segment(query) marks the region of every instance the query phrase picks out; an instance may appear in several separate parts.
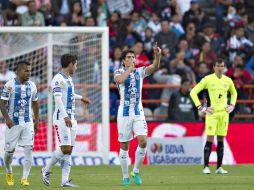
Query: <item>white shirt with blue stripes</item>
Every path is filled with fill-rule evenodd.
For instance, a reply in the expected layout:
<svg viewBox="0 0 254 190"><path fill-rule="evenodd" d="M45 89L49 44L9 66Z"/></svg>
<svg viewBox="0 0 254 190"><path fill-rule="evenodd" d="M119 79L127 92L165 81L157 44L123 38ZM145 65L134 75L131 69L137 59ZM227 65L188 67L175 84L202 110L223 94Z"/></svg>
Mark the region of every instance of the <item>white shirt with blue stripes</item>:
<svg viewBox="0 0 254 190"><path fill-rule="evenodd" d="M118 110L118 117L121 116L136 116L138 115L143 116L144 114L142 103L142 91L143 79L147 76L149 76L145 74L146 67L141 67L133 70L129 75L125 81L121 84L117 84L119 90L120 98L120 104ZM124 68L120 68L114 72L114 78L117 76L122 74L125 70Z"/></svg>
<svg viewBox="0 0 254 190"><path fill-rule="evenodd" d="M33 121L32 116L32 110L31 101L36 101L38 100L37 91L36 85L31 81L26 81L25 84L22 84L15 78L10 80L5 84L3 91L1 95L1 99L4 100L8 101L7 108L9 117L11 118L15 125L19 125L23 123L31 122Z"/></svg>

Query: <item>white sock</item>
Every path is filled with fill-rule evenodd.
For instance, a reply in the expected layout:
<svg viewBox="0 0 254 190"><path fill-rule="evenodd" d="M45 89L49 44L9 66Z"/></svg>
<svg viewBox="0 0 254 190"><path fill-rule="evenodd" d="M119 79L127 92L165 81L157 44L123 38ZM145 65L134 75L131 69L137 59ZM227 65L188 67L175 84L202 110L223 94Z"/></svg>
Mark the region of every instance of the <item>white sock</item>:
<svg viewBox="0 0 254 190"><path fill-rule="evenodd" d="M63 156L61 161L62 173L62 184L68 181L69 180L69 176L71 167L70 162L71 155L66 154L66 155Z"/></svg>
<svg viewBox="0 0 254 190"><path fill-rule="evenodd" d="M123 177L124 178L129 178L128 168L129 158L128 151L126 151L122 149L120 149L119 158L122 171Z"/></svg>
<svg viewBox="0 0 254 190"><path fill-rule="evenodd" d="M13 153L7 152L5 152L4 156L4 160L6 168L7 173L12 173L12 168L11 164L13 159Z"/></svg>
<svg viewBox="0 0 254 190"><path fill-rule="evenodd" d="M134 173L139 173L139 169L142 164L143 163L146 152L146 148L141 148L138 146L136 150L135 157L135 162L133 170Z"/></svg>
<svg viewBox="0 0 254 190"><path fill-rule="evenodd" d="M61 159L64 155L62 152L60 147L58 148L57 149L53 155L50 161L45 167L46 171L50 172L52 167Z"/></svg>
<svg viewBox="0 0 254 190"><path fill-rule="evenodd" d="M30 172L31 167L32 163L32 146L24 146L24 153L23 168L23 175L22 179L27 179Z"/></svg>

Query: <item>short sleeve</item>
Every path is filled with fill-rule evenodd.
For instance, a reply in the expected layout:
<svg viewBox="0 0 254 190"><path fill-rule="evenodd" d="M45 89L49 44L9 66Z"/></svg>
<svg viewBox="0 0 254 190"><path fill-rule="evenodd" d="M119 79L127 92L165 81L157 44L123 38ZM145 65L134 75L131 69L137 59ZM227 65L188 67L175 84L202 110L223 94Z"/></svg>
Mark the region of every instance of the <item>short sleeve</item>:
<svg viewBox="0 0 254 190"><path fill-rule="evenodd" d="M32 91L33 89L32 94L32 101L37 101L38 99L38 95L37 88L35 84L35 83L30 84L32 85Z"/></svg>
<svg viewBox="0 0 254 190"><path fill-rule="evenodd" d="M118 76L122 74L124 72L120 69L118 69L114 71L114 78L115 80L116 76Z"/></svg>
<svg viewBox="0 0 254 190"><path fill-rule="evenodd" d="M4 100L8 101L10 98L11 94L14 89L13 88L12 82L10 81L8 81L4 86L3 90L1 94L1 99Z"/></svg>
<svg viewBox="0 0 254 190"><path fill-rule="evenodd" d="M53 80L52 81L52 87L53 95L55 96L59 95L60 96L62 95L62 91L64 83L64 81L59 76L55 76Z"/></svg>

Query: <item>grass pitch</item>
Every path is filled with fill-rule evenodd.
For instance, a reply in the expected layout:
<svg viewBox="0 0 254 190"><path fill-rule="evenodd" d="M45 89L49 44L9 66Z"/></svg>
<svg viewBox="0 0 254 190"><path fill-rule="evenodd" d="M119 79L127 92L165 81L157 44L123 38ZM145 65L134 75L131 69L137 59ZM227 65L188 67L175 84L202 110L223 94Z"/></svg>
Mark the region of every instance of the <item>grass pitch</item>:
<svg viewBox="0 0 254 190"><path fill-rule="evenodd" d="M73 182L80 185L80 187L74 189L91 190L124 190L128 189L135 190L206 190L254 190L254 165L248 165L226 166L223 168L229 171L229 174L223 175L214 174L215 166L211 166L212 174L208 175L202 174L202 166L188 166L142 166L141 171L141 176L144 183L140 186L136 186L131 179L131 185L127 187L121 186L121 171L120 166L78 166L72 167L70 179L73 179ZM61 171L60 167L54 167L52 171L51 180L51 186L47 187L42 183L40 171L41 167L33 167L29 178L30 186L26 187L22 187L20 184L20 180L22 172L22 167L13 167L15 183L14 187L7 186L5 179L5 168L2 167L0 171L0 190L9 189L18 189L35 190L54 189L52 190L64 189L60 187L61 177Z"/></svg>

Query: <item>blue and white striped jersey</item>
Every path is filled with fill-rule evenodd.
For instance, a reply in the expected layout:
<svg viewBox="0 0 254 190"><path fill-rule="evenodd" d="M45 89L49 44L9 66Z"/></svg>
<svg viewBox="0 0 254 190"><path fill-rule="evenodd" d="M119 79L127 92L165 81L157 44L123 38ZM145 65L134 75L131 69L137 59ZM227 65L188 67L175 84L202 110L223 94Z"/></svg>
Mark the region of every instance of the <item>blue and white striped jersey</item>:
<svg viewBox="0 0 254 190"><path fill-rule="evenodd" d="M141 102L142 98L142 92L143 78L144 78L149 75L145 74L146 67L140 67L142 68L137 68L133 70L133 72L129 74L128 78L126 79L124 83L120 84L117 84L119 90L120 98L120 104L118 110L118 116L127 116L144 115L143 107ZM122 74L125 70L124 68L120 68L114 72L114 78L117 76Z"/></svg>
<svg viewBox="0 0 254 190"><path fill-rule="evenodd" d="M75 106L74 89L74 85L71 77L70 76L68 77L63 73L59 72L61 73L56 74L53 79L51 84L53 92L53 95L56 96L60 95L64 106L68 115L68 116L71 120L75 120ZM61 115L59 110L58 105L55 105L55 110L53 118L56 120L63 119L62 113Z"/></svg>
<svg viewBox="0 0 254 190"><path fill-rule="evenodd" d="M31 81L26 81L25 84L22 84L15 78L10 80L5 84L3 91L1 95L1 99L4 100L8 101L7 109L8 111L9 117L11 118L15 125L18 125L24 123L31 122L33 121L32 116L32 110L31 101L36 101L38 100L37 93L37 89L35 84Z"/></svg>

